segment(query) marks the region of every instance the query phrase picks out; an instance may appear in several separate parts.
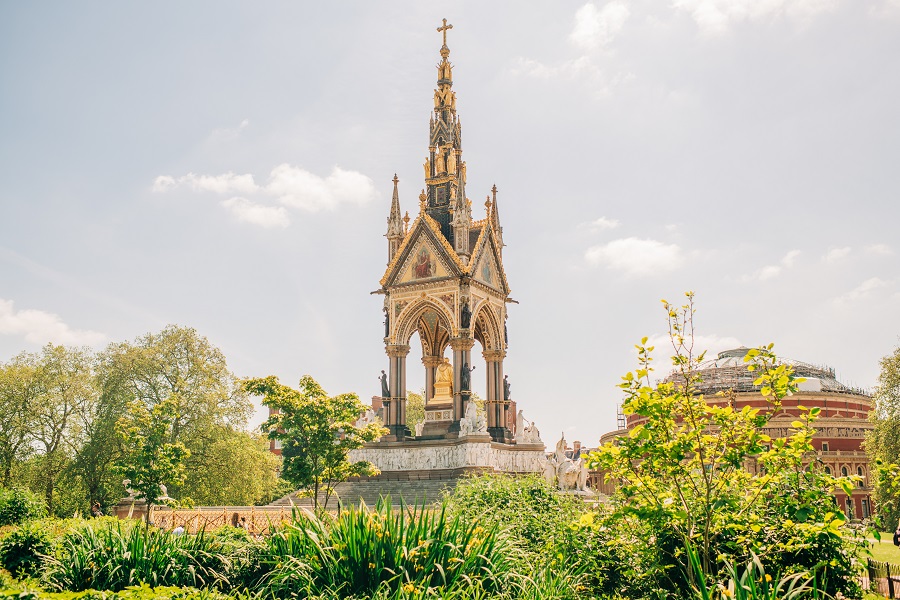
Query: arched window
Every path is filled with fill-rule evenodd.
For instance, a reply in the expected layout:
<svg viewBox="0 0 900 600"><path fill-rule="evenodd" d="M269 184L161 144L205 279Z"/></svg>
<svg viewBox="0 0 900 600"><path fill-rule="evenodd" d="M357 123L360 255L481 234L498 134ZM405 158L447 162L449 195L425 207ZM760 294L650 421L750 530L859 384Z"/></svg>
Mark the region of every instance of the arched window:
<svg viewBox="0 0 900 600"><path fill-rule="evenodd" d="M832 470L829 466L825 466L824 470L827 475L832 475Z"/></svg>
<svg viewBox="0 0 900 600"><path fill-rule="evenodd" d="M857 483L857 487L862 488L864 485L863 479L864 475L863 472L863 468L859 465L857 468L857 474L860 478L860 479Z"/></svg>
<svg viewBox="0 0 900 600"><path fill-rule="evenodd" d="M849 476L849 472L846 466L842 467L841 468L841 473L843 477L847 477Z"/></svg>

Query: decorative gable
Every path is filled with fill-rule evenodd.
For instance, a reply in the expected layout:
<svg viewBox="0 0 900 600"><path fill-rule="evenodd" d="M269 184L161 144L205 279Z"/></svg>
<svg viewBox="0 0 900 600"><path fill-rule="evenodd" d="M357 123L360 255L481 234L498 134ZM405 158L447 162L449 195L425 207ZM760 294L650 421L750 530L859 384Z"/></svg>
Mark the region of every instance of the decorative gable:
<svg viewBox="0 0 900 600"><path fill-rule="evenodd" d="M381 285L387 287L428 281L457 276L462 273L463 269L458 257L440 233L439 225L428 216L423 214L418 217L397 252L381 281Z"/></svg>
<svg viewBox="0 0 900 600"><path fill-rule="evenodd" d="M482 231L475 249L472 262L473 267L472 274L473 279L491 288L499 291L505 295L509 294L509 290L496 238L491 227L486 225Z"/></svg>
<svg viewBox="0 0 900 600"><path fill-rule="evenodd" d="M409 283L408 282L448 277L449 273L447 269L437 257L439 253L429 241L424 236L414 245L393 284Z"/></svg>

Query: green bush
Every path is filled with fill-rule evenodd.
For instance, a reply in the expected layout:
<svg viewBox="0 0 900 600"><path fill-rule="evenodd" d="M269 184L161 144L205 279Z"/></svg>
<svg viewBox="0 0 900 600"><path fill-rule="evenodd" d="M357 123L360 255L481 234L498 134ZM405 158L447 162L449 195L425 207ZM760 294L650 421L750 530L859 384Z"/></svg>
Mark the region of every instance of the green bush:
<svg viewBox="0 0 900 600"><path fill-rule="evenodd" d="M4 489L0 488L0 526L15 525L28 520L43 518L46 514L46 507L44 499L29 490L20 488Z"/></svg>
<svg viewBox="0 0 900 600"><path fill-rule="evenodd" d="M540 476L482 475L461 480L453 491L445 498L449 513L464 520L504 529L517 546L528 554L528 560L531 564L535 554L546 556L549 550L555 547L563 531L580 517L585 510L584 504L579 498L559 493Z"/></svg>
<svg viewBox="0 0 900 600"><path fill-rule="evenodd" d="M218 551L221 547L212 537L204 534L180 536L154 528L118 522L113 525L104 524L94 529L88 522L65 535L55 557L47 560L44 578L49 588L56 591L80 591L90 589L119 591L129 586L147 584L153 586L187 586L201 588L227 587L227 574L230 564L229 558Z"/></svg>
<svg viewBox="0 0 900 600"><path fill-rule="evenodd" d="M34 577L38 575L46 557L53 554L54 540L46 524L39 521L31 521L20 526L8 533L0 542L0 565L9 572L18 577Z"/></svg>

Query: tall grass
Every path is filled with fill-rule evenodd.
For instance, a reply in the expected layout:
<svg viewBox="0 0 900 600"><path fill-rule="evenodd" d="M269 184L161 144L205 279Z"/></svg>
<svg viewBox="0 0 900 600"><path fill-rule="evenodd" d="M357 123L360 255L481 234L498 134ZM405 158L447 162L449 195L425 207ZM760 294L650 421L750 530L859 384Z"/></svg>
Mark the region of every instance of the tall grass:
<svg viewBox="0 0 900 600"><path fill-rule="evenodd" d="M686 551L693 583L693 599L698 600L798 600L802 598L827 598L827 594L821 594L812 578L806 573L798 573L783 577L773 577L767 573L761 561L755 554L751 554L751 559L740 574L733 564L725 564L726 581L720 584L704 575L698 552L691 544L686 544Z"/></svg>
<svg viewBox="0 0 900 600"><path fill-rule="evenodd" d="M438 510L427 510L423 507L392 508L390 500L386 498L373 511L362 505L333 516L318 517L306 511L297 511L291 523L273 532L268 541L271 570L260 582L264 593L280 598L331 593L347 596L423 592L430 588L450 591L462 586L491 594L511 571L511 547L495 527L484 528L459 517L449 518L443 506Z"/></svg>
<svg viewBox="0 0 900 600"><path fill-rule="evenodd" d="M198 588L226 587L228 583L226 575L230 560L217 550L217 544L202 532L195 536L177 536L165 531L150 527L130 526L117 523L95 529L87 524L65 535L55 556L47 559L44 577L47 587L54 590L82 591L88 589L119 591L129 586L145 584L152 586L186 586Z"/></svg>

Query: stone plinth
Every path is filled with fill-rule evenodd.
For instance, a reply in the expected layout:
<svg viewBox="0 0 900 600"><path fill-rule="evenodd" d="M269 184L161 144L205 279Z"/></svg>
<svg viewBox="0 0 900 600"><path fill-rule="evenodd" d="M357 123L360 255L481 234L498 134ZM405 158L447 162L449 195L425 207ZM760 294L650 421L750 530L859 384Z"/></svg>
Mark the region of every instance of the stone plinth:
<svg viewBox="0 0 900 600"><path fill-rule="evenodd" d="M544 444L506 444L493 442L489 434L475 434L456 439L424 440L407 440L403 442L379 442L368 444L362 449L351 451L350 461L368 461L380 470L384 476L401 472L417 472L439 470L500 472L505 473L542 473L546 460Z"/></svg>

